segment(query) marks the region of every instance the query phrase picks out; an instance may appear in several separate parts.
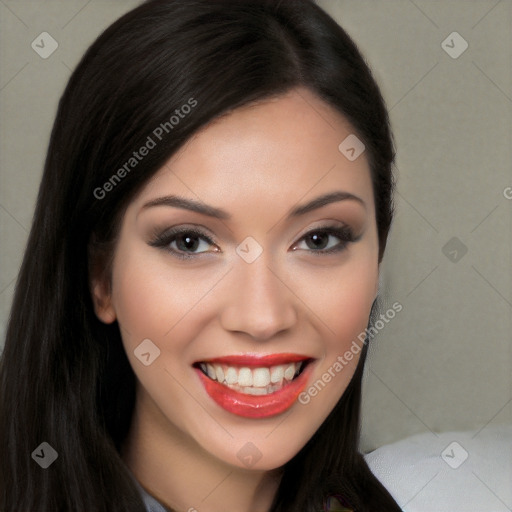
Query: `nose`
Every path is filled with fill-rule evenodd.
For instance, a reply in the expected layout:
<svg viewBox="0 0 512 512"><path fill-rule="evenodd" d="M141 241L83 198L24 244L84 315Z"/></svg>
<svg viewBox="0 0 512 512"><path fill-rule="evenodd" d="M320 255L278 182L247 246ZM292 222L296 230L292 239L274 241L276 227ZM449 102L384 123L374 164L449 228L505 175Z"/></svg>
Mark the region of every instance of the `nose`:
<svg viewBox="0 0 512 512"><path fill-rule="evenodd" d="M222 327L228 331L245 333L254 339L262 341L272 338L277 334L294 326L297 321L297 312L294 301L294 295L278 272L268 266L268 261L261 255L257 260L249 264L242 260L237 262L236 267L231 274L227 292L228 296L220 316Z"/></svg>

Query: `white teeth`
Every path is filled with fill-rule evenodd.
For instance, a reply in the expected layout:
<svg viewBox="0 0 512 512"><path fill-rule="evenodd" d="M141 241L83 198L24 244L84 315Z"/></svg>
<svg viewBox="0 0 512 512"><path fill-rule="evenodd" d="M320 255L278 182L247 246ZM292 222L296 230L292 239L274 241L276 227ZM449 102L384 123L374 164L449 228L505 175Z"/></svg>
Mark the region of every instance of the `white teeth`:
<svg viewBox="0 0 512 512"><path fill-rule="evenodd" d="M277 383L282 381L284 377L284 366L280 365L279 366L275 366L271 367L270 372L270 379L272 383Z"/></svg>
<svg viewBox="0 0 512 512"><path fill-rule="evenodd" d="M222 383L224 381L225 375L224 377L224 372L221 366L219 365L214 365L215 370L216 374L217 381Z"/></svg>
<svg viewBox="0 0 512 512"><path fill-rule="evenodd" d="M256 368L252 373L252 381L253 379L252 385L256 387L261 388L268 386L270 383L270 370L267 368Z"/></svg>
<svg viewBox="0 0 512 512"><path fill-rule="evenodd" d="M254 387L246 387L243 389L243 393L251 395L264 395L269 394L266 388Z"/></svg>
<svg viewBox="0 0 512 512"><path fill-rule="evenodd" d="M208 363L206 366L208 376L212 379L216 379L216 372L213 366L212 365Z"/></svg>
<svg viewBox="0 0 512 512"><path fill-rule="evenodd" d="M291 363L291 364L287 366L284 372L284 378L289 381L291 381L293 378L295 374L296 368L294 363Z"/></svg>
<svg viewBox="0 0 512 512"><path fill-rule="evenodd" d="M237 371L235 368L231 367L230 366L225 374L225 380L227 384L234 384L238 382L238 378Z"/></svg>
<svg viewBox="0 0 512 512"><path fill-rule="evenodd" d="M238 378L238 385L244 387L248 387L253 385L253 376L252 372L249 368L243 367L244 368L240 368Z"/></svg>
<svg viewBox="0 0 512 512"><path fill-rule="evenodd" d="M219 382L237 391L252 395L263 395L275 392L283 387L284 383L292 381L299 371L303 364L303 361L296 363L291 363L283 365L277 365L270 367L260 367L256 368L242 367L240 368L226 365L206 363L200 363L200 367L205 374L210 378Z"/></svg>

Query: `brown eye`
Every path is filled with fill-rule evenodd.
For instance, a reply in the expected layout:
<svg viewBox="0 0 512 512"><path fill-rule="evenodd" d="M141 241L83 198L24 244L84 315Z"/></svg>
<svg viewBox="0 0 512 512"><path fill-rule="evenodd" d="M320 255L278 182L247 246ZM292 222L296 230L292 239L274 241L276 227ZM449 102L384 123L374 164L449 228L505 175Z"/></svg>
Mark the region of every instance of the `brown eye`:
<svg viewBox="0 0 512 512"><path fill-rule="evenodd" d="M167 250L177 257L183 259L196 257L201 254L214 251L208 251L209 247L215 245L211 238L204 233L198 230L189 228L177 228L165 232L159 235L148 244L152 246L163 248Z"/></svg>
<svg viewBox="0 0 512 512"><path fill-rule="evenodd" d="M347 244L356 240L351 229L347 226L341 227L331 227L327 226L325 227L316 229L309 232L303 236L295 248L302 250L309 250L316 254L328 254L341 251L347 246ZM303 242L307 247L304 249L298 245ZM335 242L337 238L339 242Z"/></svg>

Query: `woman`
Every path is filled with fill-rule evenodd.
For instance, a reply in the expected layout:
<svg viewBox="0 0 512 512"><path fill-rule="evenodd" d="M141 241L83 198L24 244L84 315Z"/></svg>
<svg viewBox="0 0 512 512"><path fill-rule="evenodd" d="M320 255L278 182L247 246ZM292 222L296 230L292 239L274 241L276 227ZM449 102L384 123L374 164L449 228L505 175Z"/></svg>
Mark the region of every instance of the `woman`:
<svg viewBox="0 0 512 512"><path fill-rule="evenodd" d="M362 375L367 349L363 334L377 308L378 272L393 214L392 196L394 151L387 113L376 83L354 43L330 17L311 1L149 0L114 23L91 46L73 74L59 104L29 240L16 288L0 371L0 439L4 454L0 459L0 510L5 511L139 511L148 510L249 511L400 511L398 506L370 471L357 449Z"/></svg>

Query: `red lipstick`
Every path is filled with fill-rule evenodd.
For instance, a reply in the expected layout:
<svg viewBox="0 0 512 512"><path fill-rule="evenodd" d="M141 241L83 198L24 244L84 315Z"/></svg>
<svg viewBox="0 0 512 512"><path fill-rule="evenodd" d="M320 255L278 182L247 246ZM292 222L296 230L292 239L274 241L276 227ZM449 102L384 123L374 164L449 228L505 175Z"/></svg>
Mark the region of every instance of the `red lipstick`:
<svg viewBox="0 0 512 512"><path fill-rule="evenodd" d="M282 413L289 409L295 402L298 396L306 386L312 371L311 357L294 354L274 354L268 355L250 354L214 358L203 362L213 364L224 364L233 366L254 368L259 367L268 367L295 362L304 361L305 367L301 368L301 373L291 381L283 381L283 387L276 391L262 395L255 395L239 392L205 375L199 368L195 368L198 376L210 398L225 410L239 416L256 419L274 416Z"/></svg>
<svg viewBox="0 0 512 512"><path fill-rule="evenodd" d="M248 353L240 355L233 355L209 359L204 362L224 364L237 366L256 367L267 367L289 363L303 361L311 359L311 357L302 355L282 353L283 354L265 354Z"/></svg>

